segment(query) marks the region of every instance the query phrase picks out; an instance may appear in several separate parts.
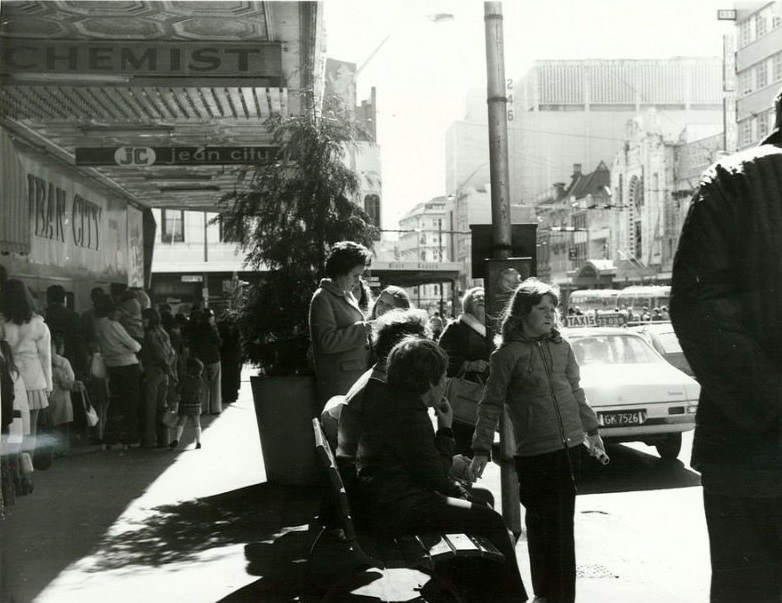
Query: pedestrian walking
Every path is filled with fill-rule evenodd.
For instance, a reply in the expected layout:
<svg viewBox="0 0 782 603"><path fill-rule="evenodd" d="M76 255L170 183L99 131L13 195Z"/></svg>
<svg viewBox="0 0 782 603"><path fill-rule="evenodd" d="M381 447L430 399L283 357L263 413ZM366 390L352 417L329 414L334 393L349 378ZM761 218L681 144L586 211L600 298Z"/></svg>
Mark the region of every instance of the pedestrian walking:
<svg viewBox="0 0 782 603"><path fill-rule="evenodd" d="M201 449L201 438L202 430L200 420L203 383L202 375L203 369L203 363L196 358L191 357L187 361L186 371L180 382L180 399L178 408L179 418L174 439L170 442L169 447L173 449L177 447L183 435L185 426L188 422L193 426L196 445L196 449Z"/></svg>
<svg viewBox="0 0 782 603"><path fill-rule="evenodd" d="M782 597L782 411L782 245L782 90L776 97L776 126L770 135L758 146L719 160L703 174L685 219L673 265L670 314L676 334L701 387L694 437L691 466L700 472L711 555L711 602L778 602Z"/></svg>

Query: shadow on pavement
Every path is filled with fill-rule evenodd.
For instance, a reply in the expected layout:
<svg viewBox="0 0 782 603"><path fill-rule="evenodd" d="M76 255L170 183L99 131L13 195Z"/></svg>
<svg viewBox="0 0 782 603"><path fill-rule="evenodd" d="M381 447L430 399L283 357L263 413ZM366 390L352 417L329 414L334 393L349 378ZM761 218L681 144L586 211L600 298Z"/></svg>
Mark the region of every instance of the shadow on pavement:
<svg viewBox="0 0 782 603"><path fill-rule="evenodd" d="M648 454L626 446L609 444L606 449L612 461L606 466L600 465L596 460L584 455L581 478L579 482L579 494L590 494L654 490L700 486L700 475L688 468L679 460L665 461L654 455Z"/></svg>
<svg viewBox="0 0 782 603"><path fill-rule="evenodd" d="M152 567L195 559L199 553L218 547L255 541L272 541L294 528L305 529L317 511L317 494L298 488L263 483L209 497L155 507L145 516L142 527L107 537L99 544L102 556L95 569L99 571L124 567L132 564Z"/></svg>

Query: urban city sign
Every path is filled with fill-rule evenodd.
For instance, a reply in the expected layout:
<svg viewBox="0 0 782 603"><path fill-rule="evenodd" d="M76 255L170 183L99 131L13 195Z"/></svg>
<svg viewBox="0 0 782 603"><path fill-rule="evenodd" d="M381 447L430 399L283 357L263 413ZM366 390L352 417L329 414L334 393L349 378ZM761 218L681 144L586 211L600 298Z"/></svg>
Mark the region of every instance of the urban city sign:
<svg viewBox="0 0 782 603"><path fill-rule="evenodd" d="M125 146L116 148L106 147L88 147L75 149L75 164L85 166L104 166L137 167L188 165L251 165L267 159L277 147L271 146L224 147L188 147L184 146L166 147L136 147Z"/></svg>

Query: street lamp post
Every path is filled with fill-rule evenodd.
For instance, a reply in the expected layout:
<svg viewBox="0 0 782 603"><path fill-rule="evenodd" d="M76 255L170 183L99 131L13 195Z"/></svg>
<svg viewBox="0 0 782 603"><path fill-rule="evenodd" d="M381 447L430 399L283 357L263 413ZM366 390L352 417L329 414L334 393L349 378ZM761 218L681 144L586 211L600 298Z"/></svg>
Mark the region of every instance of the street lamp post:
<svg viewBox="0 0 782 603"><path fill-rule="evenodd" d="M512 249L509 190L508 141L507 124L507 98L505 94L504 45L502 6L501 2L484 2L487 73L487 100L488 108L492 225L492 256L496 259L509 259ZM521 534L520 504L518 490L518 480L513 462L514 446L514 435L507 411L503 410L499 423L502 514L508 527L517 537Z"/></svg>

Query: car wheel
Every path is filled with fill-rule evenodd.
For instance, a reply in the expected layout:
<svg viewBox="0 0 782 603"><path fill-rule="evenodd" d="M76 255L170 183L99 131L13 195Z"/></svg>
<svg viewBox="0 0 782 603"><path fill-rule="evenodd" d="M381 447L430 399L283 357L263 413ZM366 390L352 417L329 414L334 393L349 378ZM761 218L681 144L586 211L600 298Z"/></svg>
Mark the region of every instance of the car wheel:
<svg viewBox="0 0 782 603"><path fill-rule="evenodd" d="M681 449L682 443L682 433L668 434L664 439L655 444L658 453L663 460L672 460L676 459Z"/></svg>

